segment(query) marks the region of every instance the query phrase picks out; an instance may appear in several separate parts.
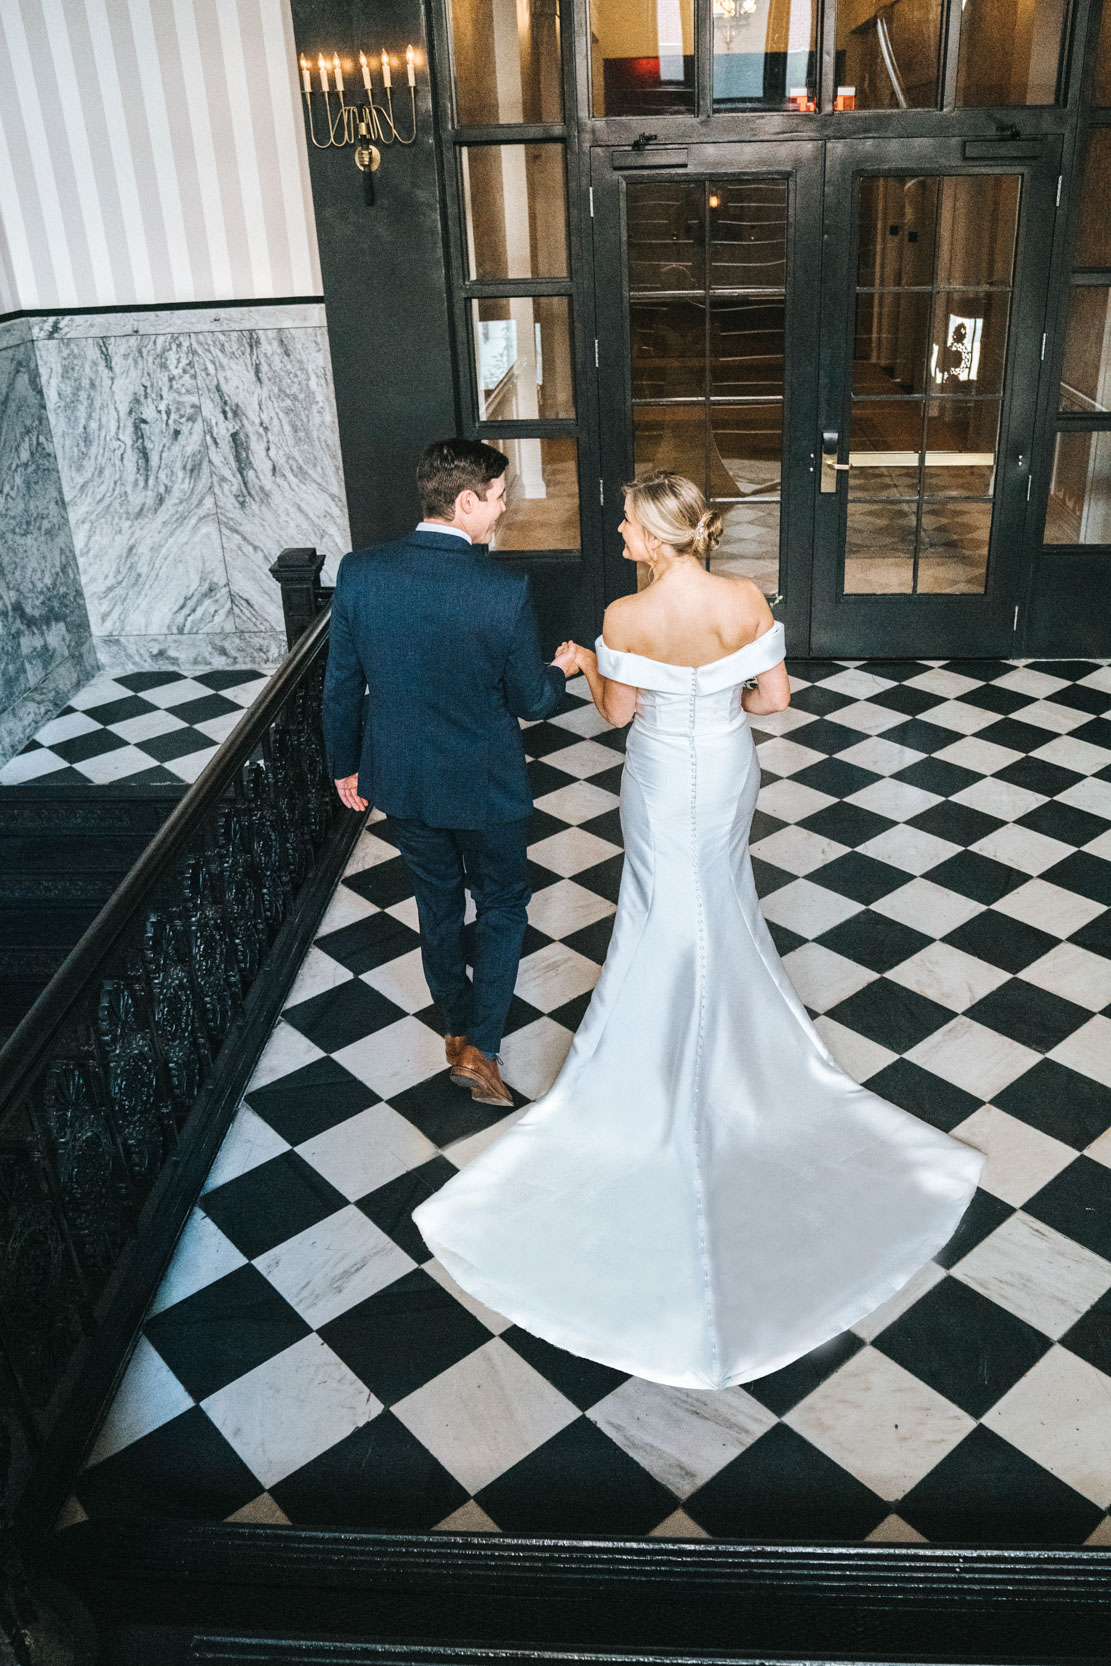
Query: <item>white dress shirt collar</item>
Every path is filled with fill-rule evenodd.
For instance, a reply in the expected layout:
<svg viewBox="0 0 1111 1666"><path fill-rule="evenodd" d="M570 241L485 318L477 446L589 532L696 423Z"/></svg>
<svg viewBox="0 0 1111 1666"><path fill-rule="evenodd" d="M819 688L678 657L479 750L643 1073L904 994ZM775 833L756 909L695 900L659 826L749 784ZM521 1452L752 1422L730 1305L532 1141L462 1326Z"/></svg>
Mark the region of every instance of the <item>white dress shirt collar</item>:
<svg viewBox="0 0 1111 1666"><path fill-rule="evenodd" d="M416 532L445 533L455 535L462 538L470 545L473 541L470 536L464 529L438 521L422 521L416 527Z"/></svg>

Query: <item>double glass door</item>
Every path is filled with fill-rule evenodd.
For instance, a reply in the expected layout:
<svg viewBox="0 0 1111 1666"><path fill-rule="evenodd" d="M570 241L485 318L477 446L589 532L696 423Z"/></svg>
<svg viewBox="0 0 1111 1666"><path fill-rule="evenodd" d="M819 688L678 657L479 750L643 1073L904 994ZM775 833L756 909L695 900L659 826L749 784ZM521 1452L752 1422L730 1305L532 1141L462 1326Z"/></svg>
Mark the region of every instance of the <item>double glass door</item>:
<svg viewBox="0 0 1111 1666"><path fill-rule="evenodd" d="M655 466L675 469L695 479L722 516L725 532L710 565L754 579L778 604L796 652L854 656L992 654L1010 649L1020 593L1057 169L1055 141L843 140L684 147L663 156L598 149L592 162L607 592L627 588L629 567L616 558L623 482Z"/></svg>

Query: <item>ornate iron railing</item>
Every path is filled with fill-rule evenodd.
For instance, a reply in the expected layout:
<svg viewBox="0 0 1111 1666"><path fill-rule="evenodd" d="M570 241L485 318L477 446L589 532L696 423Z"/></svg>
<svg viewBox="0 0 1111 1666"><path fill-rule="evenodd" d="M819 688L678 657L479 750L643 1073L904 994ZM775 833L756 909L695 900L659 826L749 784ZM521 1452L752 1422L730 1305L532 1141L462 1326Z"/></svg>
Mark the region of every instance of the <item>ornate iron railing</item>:
<svg viewBox="0 0 1111 1666"><path fill-rule="evenodd" d="M8 1436L8 1503L19 1526L41 1531L59 1507L122 1369L156 1286L362 819L341 808L328 774L319 718L329 620L318 616L221 746L0 1052L0 1438Z"/></svg>

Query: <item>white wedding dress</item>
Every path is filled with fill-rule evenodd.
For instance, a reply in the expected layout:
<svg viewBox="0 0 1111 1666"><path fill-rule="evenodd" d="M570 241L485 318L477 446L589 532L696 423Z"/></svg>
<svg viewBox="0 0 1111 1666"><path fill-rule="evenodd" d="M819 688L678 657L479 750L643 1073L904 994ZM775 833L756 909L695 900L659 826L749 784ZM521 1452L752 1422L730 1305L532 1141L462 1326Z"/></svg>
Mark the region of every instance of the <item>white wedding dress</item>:
<svg viewBox="0 0 1111 1666"><path fill-rule="evenodd" d="M759 788L758 759L741 701L741 683L784 658L783 627L777 622L750 645L696 670L597 646L602 674L640 689L620 794L625 860L614 932L600 980L560 1075L549 1091L412 1215L427 1244L461 1287L510 1320L561 1348L651 1380L702 1389L723 1388L771 1373L845 1330L895 1293L951 1236L976 1187L982 1155L857 1085L834 1063L791 986L760 913L748 853L749 830Z"/></svg>

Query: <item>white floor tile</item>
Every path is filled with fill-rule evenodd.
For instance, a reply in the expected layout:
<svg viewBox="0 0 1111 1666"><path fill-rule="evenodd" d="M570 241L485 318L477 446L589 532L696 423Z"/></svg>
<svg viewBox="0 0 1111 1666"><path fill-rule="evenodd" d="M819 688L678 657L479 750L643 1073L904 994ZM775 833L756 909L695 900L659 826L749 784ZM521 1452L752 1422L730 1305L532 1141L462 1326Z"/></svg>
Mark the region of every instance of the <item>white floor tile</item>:
<svg viewBox="0 0 1111 1666"><path fill-rule="evenodd" d="M1100 1011L1111 1004L1111 960L1084 949L1075 943L1062 942L1018 974L1023 980L1095 1012Z"/></svg>
<svg viewBox="0 0 1111 1666"><path fill-rule="evenodd" d="M385 1102L380 1102L313 1137L296 1148L299 1155L350 1201L356 1200L435 1156L436 1146L412 1124Z"/></svg>
<svg viewBox="0 0 1111 1666"><path fill-rule="evenodd" d="M544 762L571 776L581 779L589 778L621 763L621 754L592 740L584 740L546 755Z"/></svg>
<svg viewBox="0 0 1111 1666"><path fill-rule="evenodd" d="M419 947L361 974L361 980L381 993L404 1011L414 1013L426 1010L432 1000L424 974L421 952Z"/></svg>
<svg viewBox="0 0 1111 1666"><path fill-rule="evenodd" d="M366 1300L413 1269L417 1263L354 1205L336 1212L256 1258L253 1264L315 1330Z"/></svg>
<svg viewBox="0 0 1111 1666"><path fill-rule="evenodd" d="M576 781L564 787L560 787L536 800L536 808L571 824L576 825L618 808L620 801L618 796L588 781Z"/></svg>
<svg viewBox="0 0 1111 1666"><path fill-rule="evenodd" d="M911 1061L987 1101L1040 1060L1040 1054L962 1015L925 1038L906 1054Z"/></svg>
<svg viewBox="0 0 1111 1666"><path fill-rule="evenodd" d="M213 692L211 688L191 678L182 677L143 691L141 697L150 704L161 707L170 707L182 705L195 699L210 698Z"/></svg>
<svg viewBox="0 0 1111 1666"><path fill-rule="evenodd" d="M1062 734L1066 734L1088 722L1091 714L1056 702L1050 699L1041 699L1021 708L1013 714L1016 720Z"/></svg>
<svg viewBox="0 0 1111 1666"><path fill-rule="evenodd" d="M341 883L337 888L317 929L317 938L379 912L377 907Z"/></svg>
<svg viewBox="0 0 1111 1666"><path fill-rule="evenodd" d="M984 1426L994 1431L1091 1502L1106 1509L1111 1502L1111 1379L1065 1348L1054 1347L983 1417Z"/></svg>
<svg viewBox="0 0 1111 1666"><path fill-rule="evenodd" d="M921 714L925 720L941 728L967 735L974 734L998 720L998 714L956 699L949 699Z"/></svg>
<svg viewBox="0 0 1111 1666"><path fill-rule="evenodd" d="M801 877L780 888L761 900L761 909L766 920L784 926L807 938L817 937L860 910L863 905L852 899L841 896Z"/></svg>
<svg viewBox="0 0 1111 1666"><path fill-rule="evenodd" d="M371 831L365 829L361 834L349 858L345 871L345 875L353 875L367 870L397 856L398 852L395 847Z"/></svg>
<svg viewBox="0 0 1111 1666"><path fill-rule="evenodd" d="M388 1099L445 1068L442 1037L411 1015L335 1051L333 1055L339 1063L384 1098Z"/></svg>
<svg viewBox="0 0 1111 1666"><path fill-rule="evenodd" d="M469 1312L489 1328L493 1334L499 1335L514 1323L504 1316L495 1312L459 1286L435 1257L421 1263L422 1270L432 1278Z"/></svg>
<svg viewBox="0 0 1111 1666"><path fill-rule="evenodd" d="M117 700L133 698L133 691L107 675L102 675L70 697L67 703L76 709L81 711L111 703ZM148 695L144 693L140 698L149 699Z"/></svg>
<svg viewBox="0 0 1111 1666"><path fill-rule="evenodd" d="M580 827L575 826L550 836L528 847L529 858L566 879L620 853L620 847Z"/></svg>
<svg viewBox="0 0 1111 1666"><path fill-rule="evenodd" d="M311 945L286 999L285 1006L287 1010L316 995L332 989L343 983L353 980L353 973L317 946Z"/></svg>
<svg viewBox="0 0 1111 1666"><path fill-rule="evenodd" d="M246 1258L201 1209L195 1208L189 1217L168 1269L159 1287L150 1311L152 1316L174 1305L247 1263Z"/></svg>
<svg viewBox="0 0 1111 1666"><path fill-rule="evenodd" d="M872 903L873 911L940 939L982 911L984 905L924 878L916 879Z"/></svg>
<svg viewBox="0 0 1111 1666"><path fill-rule="evenodd" d="M878 675L860 667L841 671L823 680L822 687L856 700L868 700L876 694L894 686L892 680Z"/></svg>
<svg viewBox="0 0 1111 1666"><path fill-rule="evenodd" d="M993 903L995 910L1061 938L1068 937L1103 911L1101 905L1048 881L1035 878Z"/></svg>
<svg viewBox="0 0 1111 1666"><path fill-rule="evenodd" d="M258 1064L250 1079L246 1092L262 1087L324 1056L323 1051L283 1019L279 1019L268 1040Z"/></svg>
<svg viewBox="0 0 1111 1666"><path fill-rule="evenodd" d="M839 1066L854 1080L862 1084L896 1060L896 1054L823 1014L815 1020L815 1027L823 1042Z"/></svg>
<svg viewBox="0 0 1111 1666"><path fill-rule="evenodd" d="M1111 1020L1103 1016L1095 1016L1051 1050L1047 1057L1083 1074L1111 1089Z"/></svg>
<svg viewBox="0 0 1111 1666"><path fill-rule="evenodd" d="M214 747L181 757L166 761L163 766L171 773L189 785L193 784L214 755ZM151 766L148 758L147 767Z"/></svg>
<svg viewBox="0 0 1111 1666"><path fill-rule="evenodd" d="M503 1079L530 1101L540 1097L554 1082L565 1060L573 1039L572 1031L548 1017L543 1017L504 1038L502 1045Z"/></svg>
<svg viewBox="0 0 1111 1666"><path fill-rule="evenodd" d="M814 1011L824 1012L877 978L878 974L814 942L809 942L785 955L783 965L794 988L805 1005Z"/></svg>
<svg viewBox="0 0 1111 1666"><path fill-rule="evenodd" d="M573 711L556 716L549 720L552 724L584 738L610 732L614 726L604 719L591 701L589 705L585 703Z"/></svg>
<svg viewBox="0 0 1111 1666"><path fill-rule="evenodd" d="M894 826L859 846L862 853L912 874L922 875L960 851L960 846L905 823Z"/></svg>
<svg viewBox="0 0 1111 1666"><path fill-rule="evenodd" d="M1003 821L1014 821L1047 801L1046 796L989 776L974 782L952 795L953 802L962 804Z"/></svg>
<svg viewBox="0 0 1111 1666"><path fill-rule="evenodd" d="M952 1275L1052 1338L1060 1338L1111 1286L1111 1264L1020 1209L953 1266Z"/></svg>
<svg viewBox="0 0 1111 1666"><path fill-rule="evenodd" d="M510 1112L496 1122L470 1133L464 1133L442 1147L442 1155L458 1169L462 1169L502 1136L510 1127L524 1115L528 1106ZM465 1128L469 1122L470 1099L461 1097L460 1127Z"/></svg>
<svg viewBox="0 0 1111 1666"><path fill-rule="evenodd" d="M709 1394L632 1377L590 1408L586 1415L644 1469L683 1500L776 1424L778 1418L739 1386Z"/></svg>
<svg viewBox="0 0 1111 1666"><path fill-rule="evenodd" d="M548 936L559 939L567 937L588 925L616 912L613 903L569 879L563 879L534 892L528 908L529 921L538 930Z"/></svg>
<svg viewBox="0 0 1111 1666"><path fill-rule="evenodd" d="M72 767L94 784L103 785L119 781L154 767L154 761L150 755L133 746L123 746L112 751L75 762ZM178 773L177 766L184 760L174 760L172 764L165 766ZM204 756L205 763L212 756L207 752Z"/></svg>
<svg viewBox="0 0 1111 1666"><path fill-rule="evenodd" d="M1111 821L1111 782L1089 777L1070 786L1059 795L1059 801L1064 804L1099 815Z"/></svg>
<svg viewBox="0 0 1111 1666"><path fill-rule="evenodd" d="M88 1466L101 1462L135 1441L156 1430L192 1406L194 1400L143 1334L139 1339L88 1460Z"/></svg>
<svg viewBox="0 0 1111 1666"><path fill-rule="evenodd" d="M935 941L887 973L887 978L959 1013L1010 978L1008 973L950 945Z"/></svg>
<svg viewBox="0 0 1111 1666"><path fill-rule="evenodd" d="M132 745L141 745L145 741L187 726L183 720L166 710L158 709L107 726L109 731Z"/></svg>
<svg viewBox="0 0 1111 1666"><path fill-rule="evenodd" d="M1077 1155L1074 1149L991 1105L984 1105L951 1131L954 1137L984 1153L987 1159L978 1184L986 1191L1017 1208L1024 1203L1072 1162Z"/></svg>
<svg viewBox="0 0 1111 1666"><path fill-rule="evenodd" d="M873 782L848 797L847 802L897 822L901 822L921 813L942 800L939 795L888 777Z"/></svg>
<svg viewBox="0 0 1111 1666"><path fill-rule="evenodd" d="M972 689L982 686L981 681L946 668L935 667L918 674L907 680L904 686L918 689L945 698L957 698Z"/></svg>
<svg viewBox="0 0 1111 1666"><path fill-rule="evenodd" d="M910 767L914 763L920 761L924 754L912 748L886 740L881 736L872 736L838 753L838 759L882 776L890 776Z"/></svg>
<svg viewBox="0 0 1111 1666"><path fill-rule="evenodd" d="M1111 750L1094 745L1075 736L1060 736L1030 753L1032 757L1044 760L1083 775L1095 774L1111 764Z"/></svg>
<svg viewBox="0 0 1111 1666"><path fill-rule="evenodd" d="M822 761L824 754L781 736L777 736L771 740L760 743L757 748L759 762L761 769L781 777L787 777L812 764Z"/></svg>
<svg viewBox="0 0 1111 1666"><path fill-rule="evenodd" d="M1073 847L1058 840L1012 823L994 830L969 847L975 852L1029 875L1038 875L1071 854Z"/></svg>
<svg viewBox="0 0 1111 1666"><path fill-rule="evenodd" d="M872 735L880 734L906 721L905 714L867 700L859 700L846 707L840 708L830 714L831 721L853 730Z"/></svg>
<svg viewBox="0 0 1111 1666"><path fill-rule="evenodd" d="M593 988L598 980L600 968L597 963L560 942L545 945L520 961L515 992L524 1000L541 1012L549 1012Z"/></svg>
<svg viewBox="0 0 1111 1666"><path fill-rule="evenodd" d="M938 751L935 755L938 759L978 773L990 776L1022 758L1021 753L993 742L973 737L966 737Z"/></svg>
<svg viewBox="0 0 1111 1666"><path fill-rule="evenodd" d="M993 686L1014 692L1028 695L1034 700L1049 698L1060 689L1067 686L1068 679L1037 671L1022 665L994 680Z"/></svg>
<svg viewBox="0 0 1111 1666"><path fill-rule="evenodd" d="M248 1172L290 1149L288 1142L245 1103L239 1108L202 1188L202 1195ZM253 1079L252 1086L262 1085Z"/></svg>
<svg viewBox="0 0 1111 1666"><path fill-rule="evenodd" d="M935 1262L931 1261L924 1264L898 1292L851 1327L852 1332L868 1342L872 1341L946 1276L945 1271Z"/></svg>
<svg viewBox="0 0 1111 1666"><path fill-rule="evenodd" d="M33 780L39 780L68 767L66 760L48 748L39 747L30 752L18 754L6 762L0 770L0 784L9 786L20 785Z"/></svg>
<svg viewBox="0 0 1111 1666"><path fill-rule="evenodd" d="M831 838L794 824L783 828L760 840L751 847L751 854L758 859L800 876L808 874L845 854L848 847Z"/></svg>
<svg viewBox="0 0 1111 1666"><path fill-rule="evenodd" d="M785 822L800 821L837 801L832 796L807 786L790 778L775 779L762 788L757 803L757 810Z"/></svg>

